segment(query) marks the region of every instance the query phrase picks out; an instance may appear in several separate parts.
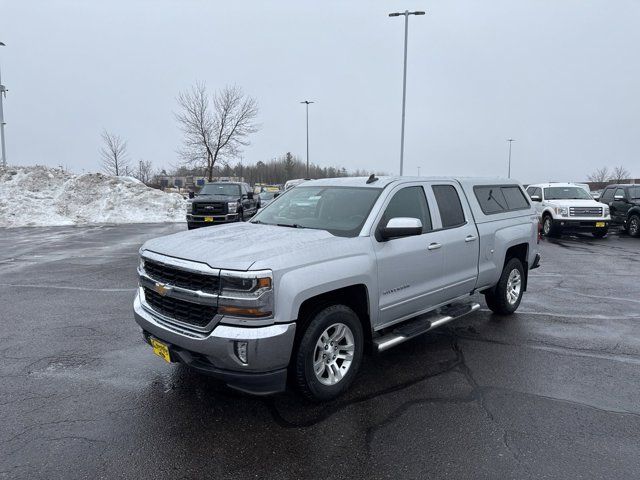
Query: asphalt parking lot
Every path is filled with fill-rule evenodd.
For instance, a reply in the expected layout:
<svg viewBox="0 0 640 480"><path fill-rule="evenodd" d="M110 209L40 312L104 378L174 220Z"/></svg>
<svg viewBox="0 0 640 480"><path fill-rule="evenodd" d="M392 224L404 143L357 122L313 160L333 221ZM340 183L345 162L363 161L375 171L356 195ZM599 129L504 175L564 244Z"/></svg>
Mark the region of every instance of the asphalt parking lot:
<svg viewBox="0 0 640 480"><path fill-rule="evenodd" d="M639 478L640 472L640 241L613 233L601 241L585 235L542 242L543 267L531 273L529 289L517 314L507 319L495 317L485 308L439 330L406 343L379 356L366 358L358 379L348 393L336 401L321 405L308 404L292 393L262 399L238 393L178 365L168 365L151 353L132 317L137 249L145 239L187 228L183 225L133 225L115 226L0 229L0 414L0 477L5 478L453 478L586 478Z"/></svg>

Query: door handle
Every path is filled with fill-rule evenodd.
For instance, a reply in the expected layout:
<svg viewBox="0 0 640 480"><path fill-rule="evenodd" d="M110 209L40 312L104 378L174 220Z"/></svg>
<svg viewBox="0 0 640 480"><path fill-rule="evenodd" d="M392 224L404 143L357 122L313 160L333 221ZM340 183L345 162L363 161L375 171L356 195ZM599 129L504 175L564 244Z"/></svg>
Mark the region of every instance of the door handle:
<svg viewBox="0 0 640 480"><path fill-rule="evenodd" d="M477 237L473 235L469 235L465 238L465 242L471 242L476 240L477 238Z"/></svg>
<svg viewBox="0 0 640 480"><path fill-rule="evenodd" d="M429 244L428 249L429 250L435 250L441 248L442 245L439 243L434 243L436 242Z"/></svg>

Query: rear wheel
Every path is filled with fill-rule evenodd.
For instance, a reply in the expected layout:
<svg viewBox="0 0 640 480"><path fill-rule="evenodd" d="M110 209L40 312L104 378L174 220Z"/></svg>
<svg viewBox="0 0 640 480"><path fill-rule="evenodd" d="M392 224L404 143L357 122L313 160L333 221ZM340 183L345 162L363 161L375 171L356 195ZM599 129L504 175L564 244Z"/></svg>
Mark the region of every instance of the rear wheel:
<svg viewBox="0 0 640 480"><path fill-rule="evenodd" d="M627 231L631 237L640 237L640 215L632 214L627 222Z"/></svg>
<svg viewBox="0 0 640 480"><path fill-rule="evenodd" d="M363 349L363 330L359 317L348 307L344 305L332 305L316 313L308 325L300 341L294 360L295 380L299 389L307 398L317 401L325 401L336 397L345 391L355 378L362 359Z"/></svg>
<svg viewBox="0 0 640 480"><path fill-rule="evenodd" d="M521 301L524 289L524 276L525 274L522 262L517 258L513 258L508 261L504 267L500 278L496 286L485 293L485 300L489 308L495 313L505 315L513 314L517 309Z"/></svg>

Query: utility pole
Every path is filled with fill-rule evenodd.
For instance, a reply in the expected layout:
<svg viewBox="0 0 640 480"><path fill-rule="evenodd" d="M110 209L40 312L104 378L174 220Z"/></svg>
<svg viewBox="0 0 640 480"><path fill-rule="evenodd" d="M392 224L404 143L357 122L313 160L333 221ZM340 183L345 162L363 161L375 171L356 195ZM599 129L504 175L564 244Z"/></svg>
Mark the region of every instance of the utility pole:
<svg viewBox="0 0 640 480"><path fill-rule="evenodd" d="M393 17L404 16L405 18L404 54L403 83L402 106L401 135L400 162L400 169L399 173L401 177L403 173L404 141L405 123L406 95L407 62L408 27L408 21L409 15L425 15L425 11L418 11L410 12L406 10L403 12L398 12L390 13L388 17Z"/></svg>
<svg viewBox="0 0 640 480"><path fill-rule="evenodd" d="M418 166L417 168L418 172L418 176L420 176L420 168L422 167Z"/></svg>
<svg viewBox="0 0 640 480"><path fill-rule="evenodd" d="M2 166L6 168L7 164L6 148L5 143L5 135L4 128L5 124L3 110L3 99L6 98L6 92L8 91L4 85L2 85L1 76L1 71L0 73L0 149L2 157ZM5 46L5 44L0 41L0 46Z"/></svg>
<svg viewBox="0 0 640 480"><path fill-rule="evenodd" d="M299 103L306 104L306 177L304 178L309 178L309 105L316 102L306 100Z"/></svg>
<svg viewBox="0 0 640 480"><path fill-rule="evenodd" d="M512 142L516 140L510 138L506 140L509 142L508 167L508 178L511 178L511 160Z"/></svg>

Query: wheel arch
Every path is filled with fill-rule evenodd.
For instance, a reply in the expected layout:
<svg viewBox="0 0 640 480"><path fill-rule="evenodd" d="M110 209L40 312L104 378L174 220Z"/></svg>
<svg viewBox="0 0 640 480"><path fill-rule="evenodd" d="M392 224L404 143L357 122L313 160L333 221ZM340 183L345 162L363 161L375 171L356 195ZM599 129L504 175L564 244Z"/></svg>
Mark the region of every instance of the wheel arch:
<svg viewBox="0 0 640 480"><path fill-rule="evenodd" d="M367 285L359 283L324 292L310 297L302 302L298 310L296 333L296 342L303 335L306 327L315 314L330 305L341 304L351 308L356 314L362 324L366 344L370 344L372 336L372 330L369 303L369 294Z"/></svg>

